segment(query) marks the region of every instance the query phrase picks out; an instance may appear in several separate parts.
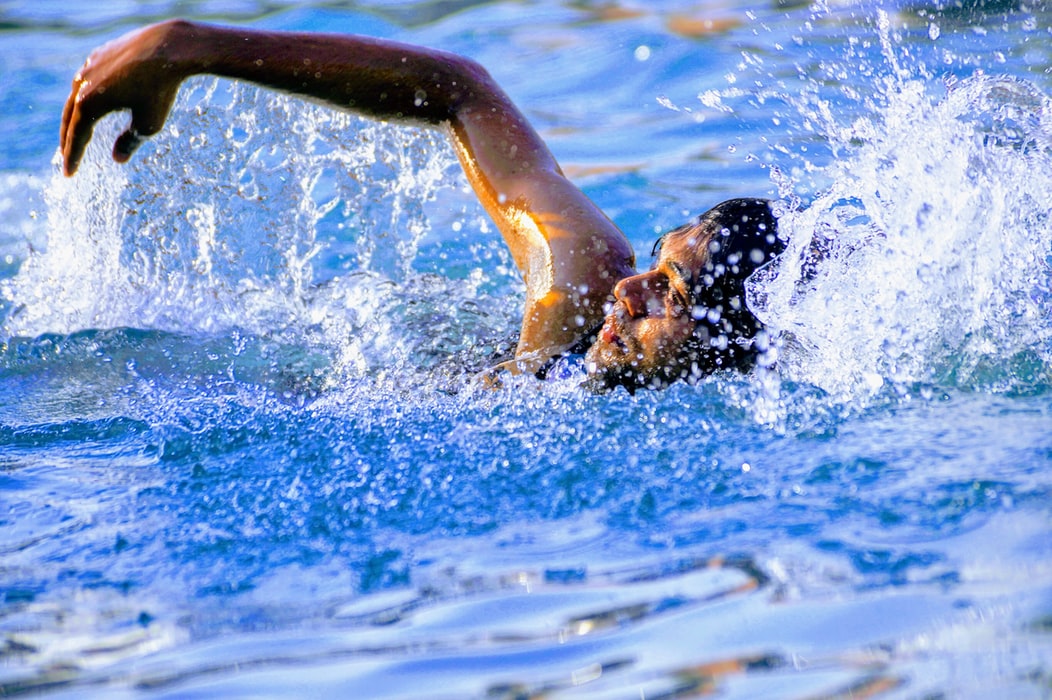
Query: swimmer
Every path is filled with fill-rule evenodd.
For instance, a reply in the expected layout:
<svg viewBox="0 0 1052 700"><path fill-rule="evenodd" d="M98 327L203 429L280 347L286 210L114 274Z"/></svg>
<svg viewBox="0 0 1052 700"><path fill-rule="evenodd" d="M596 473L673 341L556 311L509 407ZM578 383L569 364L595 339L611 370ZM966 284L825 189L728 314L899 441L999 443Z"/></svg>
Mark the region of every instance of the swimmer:
<svg viewBox="0 0 1052 700"><path fill-rule="evenodd" d="M748 369L757 357L756 337L763 327L745 305L744 279L783 250L768 202L756 199L729 200L660 238L655 247L656 261L651 269L637 275L633 250L623 233L564 174L544 142L489 74L473 60L435 50L359 36L252 30L172 20L141 28L95 50L74 78L62 117L60 145L65 175L75 174L97 121L110 112L129 110L131 122L112 147L114 160L125 163L146 138L162 129L183 80L202 73L245 81L376 119L443 128L480 202L499 229L526 283L525 309L514 359L499 366L500 370L546 377L561 358L583 356L590 388L600 391L623 385L631 392L639 388L660 388L678 380L693 381L722 368Z"/></svg>

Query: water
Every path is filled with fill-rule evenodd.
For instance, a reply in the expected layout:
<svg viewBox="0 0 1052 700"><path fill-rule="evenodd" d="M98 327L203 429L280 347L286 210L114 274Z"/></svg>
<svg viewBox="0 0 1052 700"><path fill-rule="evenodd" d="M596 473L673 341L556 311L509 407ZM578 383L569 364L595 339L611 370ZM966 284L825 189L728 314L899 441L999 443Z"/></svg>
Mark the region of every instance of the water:
<svg viewBox="0 0 1052 700"><path fill-rule="evenodd" d="M1052 376L1052 131L1049 11L1014 3L763 5L663 3L661 8L549 2L319 4L179 3L178 12L265 27L361 32L452 49L487 64L546 137L567 171L627 232L643 263L655 236L728 196L776 197L788 254L751 283L750 300L775 337L763 369L658 392L590 396L570 382L513 382L498 391L465 384L464 369L482 369L513 342L524 288L439 134L367 122L221 80L196 79L186 87L167 129L121 168L106 157L122 118L104 122L76 179L56 175L56 128L70 77L93 45L174 10L174 4L6 3L0 58L3 193L0 198L0 693L67 696L656 697L1049 697L1052 693L1052 436L1049 399Z"/></svg>

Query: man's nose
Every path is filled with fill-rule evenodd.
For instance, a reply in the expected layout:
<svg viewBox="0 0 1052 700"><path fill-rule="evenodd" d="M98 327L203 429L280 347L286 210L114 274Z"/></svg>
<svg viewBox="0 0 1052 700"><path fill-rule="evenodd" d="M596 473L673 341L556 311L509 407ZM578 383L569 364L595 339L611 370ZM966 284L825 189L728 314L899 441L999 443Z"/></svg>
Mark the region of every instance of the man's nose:
<svg viewBox="0 0 1052 700"><path fill-rule="evenodd" d="M615 299L622 302L629 317L636 318L648 315L648 300L654 296L654 288L655 281L653 273L644 273L623 279L615 285L614 292Z"/></svg>

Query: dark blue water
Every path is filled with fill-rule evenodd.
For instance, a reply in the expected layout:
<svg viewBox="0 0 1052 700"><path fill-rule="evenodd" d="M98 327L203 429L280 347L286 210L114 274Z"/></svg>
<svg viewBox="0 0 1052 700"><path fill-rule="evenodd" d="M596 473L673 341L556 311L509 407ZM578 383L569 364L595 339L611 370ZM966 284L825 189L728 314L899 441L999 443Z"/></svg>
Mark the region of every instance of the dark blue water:
<svg viewBox="0 0 1052 700"><path fill-rule="evenodd" d="M0 695L203 697L993 697L1038 698L1052 695L1052 77L1052 14L1018 4L612 5L554 2L298 4L212 3L89 5L9 3L0 8L0 179ZM514 341L524 288L439 133L374 124L232 83L202 78L187 84L167 129L121 168L106 155L123 118L104 122L76 179L56 174L57 123L70 77L93 46L126 30L173 13L264 27L364 32L459 51L485 63L544 134L566 170L627 232L644 264L655 236L729 196L777 197L790 249L751 283L750 302L772 329L773 347L761 369L655 393L590 395L571 382L514 381L495 391L465 381Z"/></svg>

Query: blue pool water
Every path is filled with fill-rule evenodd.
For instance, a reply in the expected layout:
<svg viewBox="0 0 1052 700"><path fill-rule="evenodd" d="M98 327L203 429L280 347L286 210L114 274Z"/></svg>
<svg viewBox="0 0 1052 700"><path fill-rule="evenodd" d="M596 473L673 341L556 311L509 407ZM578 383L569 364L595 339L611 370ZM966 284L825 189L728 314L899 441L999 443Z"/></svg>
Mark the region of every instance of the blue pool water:
<svg viewBox="0 0 1052 700"><path fill-rule="evenodd" d="M63 697L537 697L1048 698L1052 691L1052 14L1035 2L819 3L364 2L356 3L205 2L66 3L28 1L0 5L0 606L0 695L47 694ZM776 337L761 369L660 392L588 394L571 382L514 381L494 391L465 383L465 368L482 368L514 339L524 288L440 134L368 122L234 83L203 78L188 83L165 131L120 168L107 159L121 116L104 121L75 180L56 174L57 123L70 78L91 48L115 35L173 13L260 27L367 33L454 50L486 64L548 140L565 169L627 232L644 266L654 237L729 196L776 198L789 251L750 284L750 301Z"/></svg>

